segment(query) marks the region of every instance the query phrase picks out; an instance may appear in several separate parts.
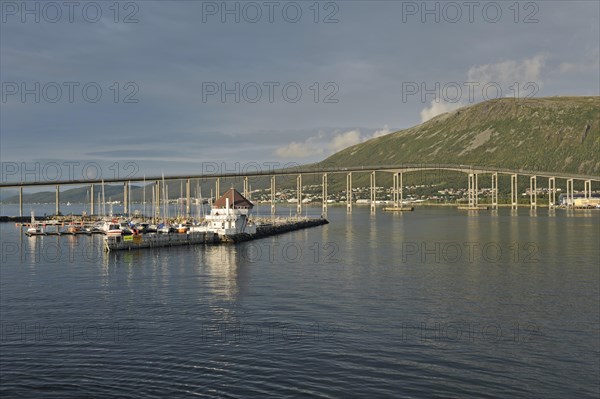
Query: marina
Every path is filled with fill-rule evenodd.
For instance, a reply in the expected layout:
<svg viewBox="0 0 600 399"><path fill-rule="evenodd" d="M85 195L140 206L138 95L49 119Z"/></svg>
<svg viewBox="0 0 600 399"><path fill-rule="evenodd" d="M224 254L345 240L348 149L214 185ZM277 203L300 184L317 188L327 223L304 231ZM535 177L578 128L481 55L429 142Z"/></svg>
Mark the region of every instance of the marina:
<svg viewBox="0 0 600 399"><path fill-rule="evenodd" d="M36 220L32 210L30 223L22 225L27 228L24 234L30 237L39 236L87 235L104 234L103 247L105 251L131 250L190 245L229 243L242 242L311 227L327 224L327 219L323 218L296 217L282 218L252 218L250 212L255 205L232 187L213 203L209 214L200 220L179 220L166 218L157 224L146 223L145 218L139 219L113 218L83 221L83 218L78 221L58 222L48 223Z"/></svg>

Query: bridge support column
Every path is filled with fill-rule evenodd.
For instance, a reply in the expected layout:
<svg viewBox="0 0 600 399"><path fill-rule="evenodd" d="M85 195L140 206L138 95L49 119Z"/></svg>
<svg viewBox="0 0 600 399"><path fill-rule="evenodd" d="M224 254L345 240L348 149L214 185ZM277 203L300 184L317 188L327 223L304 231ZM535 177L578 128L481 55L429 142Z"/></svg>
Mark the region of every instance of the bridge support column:
<svg viewBox="0 0 600 399"><path fill-rule="evenodd" d="M555 177L550 177L548 181L549 186L548 190L549 202L549 208L552 209L555 207L556 203L556 182Z"/></svg>
<svg viewBox="0 0 600 399"><path fill-rule="evenodd" d="M491 199L492 205L492 209L498 209L498 173L492 173L491 178L491 190L492 190L491 194L492 198Z"/></svg>
<svg viewBox="0 0 600 399"><path fill-rule="evenodd" d="M537 181L536 176L531 176L530 179L530 208L532 209L536 209L537 207Z"/></svg>
<svg viewBox="0 0 600 399"><path fill-rule="evenodd" d="M95 210L94 193L94 184L91 184L90 187L90 215L94 215L95 214Z"/></svg>
<svg viewBox="0 0 600 399"><path fill-rule="evenodd" d="M516 174L512 174L514 175L511 175L511 209L517 209L518 207L518 188L517 186L518 178Z"/></svg>
<svg viewBox="0 0 600 399"><path fill-rule="evenodd" d="M275 216L276 210L275 202L276 186L276 180L275 175L271 176L271 187L270 191L271 197L271 217Z"/></svg>
<svg viewBox="0 0 600 399"><path fill-rule="evenodd" d="M327 216L327 212L328 188L328 177L326 172L322 176L322 216L325 217Z"/></svg>
<svg viewBox="0 0 600 399"><path fill-rule="evenodd" d="M573 184L574 186L574 180L572 179L567 179L566 184L567 182L567 208L573 208L574 206L574 189Z"/></svg>
<svg viewBox="0 0 600 399"><path fill-rule="evenodd" d="M585 180L584 183L584 197L586 200L590 200L592 196L591 180Z"/></svg>
<svg viewBox="0 0 600 399"><path fill-rule="evenodd" d="M400 173L399 176L399 191L400 207L404 206L403 205L403 173Z"/></svg>
<svg viewBox="0 0 600 399"><path fill-rule="evenodd" d="M300 173L297 177L297 214L298 216L302 214L302 176Z"/></svg>
<svg viewBox="0 0 600 399"><path fill-rule="evenodd" d="M55 203L55 214L58 216L60 213L60 186L58 185L56 186Z"/></svg>
<svg viewBox="0 0 600 399"><path fill-rule="evenodd" d="M243 196L247 199L249 199L249 185L248 178L246 175L243 179Z"/></svg>
<svg viewBox="0 0 600 399"><path fill-rule="evenodd" d="M217 177L215 183L215 202L220 196L220 179L221 178Z"/></svg>
<svg viewBox="0 0 600 399"><path fill-rule="evenodd" d="M191 215L191 183L190 179L187 179L186 182L186 216L188 219Z"/></svg>
<svg viewBox="0 0 600 399"><path fill-rule="evenodd" d="M473 185L474 175L470 173L468 175L468 206L469 208L473 207L473 202L472 187Z"/></svg>
<svg viewBox="0 0 600 399"><path fill-rule="evenodd" d="M370 194L371 198L370 203L370 210L373 215L376 211L376 173L377 172L373 171L370 176L371 187Z"/></svg>
<svg viewBox="0 0 600 399"><path fill-rule="evenodd" d="M469 173L468 179L469 177L468 186L468 204L469 208L474 208L478 206L478 174Z"/></svg>
<svg viewBox="0 0 600 399"><path fill-rule="evenodd" d="M124 215L127 215L129 212L128 206L129 200L128 194L129 194L128 186L128 182L124 182L123 184L124 188L124 198L123 202L124 206L124 212L123 210Z"/></svg>
<svg viewBox="0 0 600 399"><path fill-rule="evenodd" d="M348 214L352 213L352 172L349 172L346 177L347 177L346 200L347 204L347 212Z"/></svg>
<svg viewBox="0 0 600 399"><path fill-rule="evenodd" d="M23 216L23 186L19 187L19 216Z"/></svg>
<svg viewBox="0 0 600 399"><path fill-rule="evenodd" d="M392 188L393 200L393 204L395 208L399 208L399 191L398 186L399 174L394 172L393 177L393 184Z"/></svg>

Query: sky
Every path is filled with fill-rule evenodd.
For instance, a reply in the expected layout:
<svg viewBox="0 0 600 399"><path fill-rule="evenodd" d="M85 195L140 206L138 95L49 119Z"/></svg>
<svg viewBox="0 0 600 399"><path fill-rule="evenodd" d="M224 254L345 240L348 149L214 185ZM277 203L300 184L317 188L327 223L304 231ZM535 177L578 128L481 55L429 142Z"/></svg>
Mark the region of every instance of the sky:
<svg viewBox="0 0 600 399"><path fill-rule="evenodd" d="M343 148L423 122L439 114L490 98L574 95L600 95L600 1L475 1L471 2L349 1L131 1L27 2L2 0L0 28L0 152L3 182L114 177L261 169L318 161Z"/></svg>

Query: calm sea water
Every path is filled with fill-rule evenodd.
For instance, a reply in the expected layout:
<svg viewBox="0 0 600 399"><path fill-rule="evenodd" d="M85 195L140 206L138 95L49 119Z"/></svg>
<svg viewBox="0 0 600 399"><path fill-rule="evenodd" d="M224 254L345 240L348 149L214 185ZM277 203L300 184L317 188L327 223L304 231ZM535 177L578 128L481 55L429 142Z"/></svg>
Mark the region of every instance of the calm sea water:
<svg viewBox="0 0 600 399"><path fill-rule="evenodd" d="M105 254L101 249L101 236L25 238L13 224L1 224L0 311L0 397L181 397L198 395L208 397L460 397L595 398L599 397L600 353L600 212L576 213L520 210L516 215L509 210L469 214L452 209L418 208L414 213L370 215L367 208L357 208L349 217L343 208L331 208L329 225L233 246L188 247Z"/></svg>

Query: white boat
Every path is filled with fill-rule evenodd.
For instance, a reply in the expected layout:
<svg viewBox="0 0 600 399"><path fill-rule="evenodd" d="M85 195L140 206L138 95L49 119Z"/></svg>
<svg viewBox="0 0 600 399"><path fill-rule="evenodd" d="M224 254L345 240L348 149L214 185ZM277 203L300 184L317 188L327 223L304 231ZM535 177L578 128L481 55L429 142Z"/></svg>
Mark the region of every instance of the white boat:
<svg viewBox="0 0 600 399"><path fill-rule="evenodd" d="M109 222L105 222L101 229L104 233L105 234L109 236L118 236L123 235L123 228L119 222L114 220L113 220Z"/></svg>
<svg viewBox="0 0 600 399"><path fill-rule="evenodd" d="M25 234L28 236L43 235L45 235L45 231L35 219L33 210L31 213L31 223Z"/></svg>

